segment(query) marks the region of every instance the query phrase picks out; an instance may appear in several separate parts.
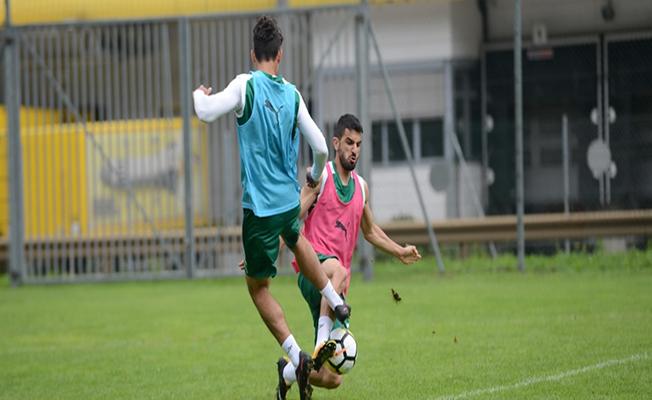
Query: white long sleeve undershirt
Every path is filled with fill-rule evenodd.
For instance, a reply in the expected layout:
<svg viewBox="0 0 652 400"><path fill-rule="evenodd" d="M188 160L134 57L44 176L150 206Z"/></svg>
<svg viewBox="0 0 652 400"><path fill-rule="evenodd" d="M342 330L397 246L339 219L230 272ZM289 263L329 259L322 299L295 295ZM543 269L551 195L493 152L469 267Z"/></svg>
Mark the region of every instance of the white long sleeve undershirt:
<svg viewBox="0 0 652 400"><path fill-rule="evenodd" d="M240 74L228 84L226 88L220 92L207 96L199 89L194 91L193 95L195 111L199 119L205 122L212 122L221 116L234 111L237 117L241 117L244 109L247 81L251 78L251 74ZM311 117L302 97L299 92L299 106L297 118L298 127L301 133L311 148L313 157L313 165L311 169L312 178L316 181L321 175L328 156L328 150L325 138L323 134Z"/></svg>

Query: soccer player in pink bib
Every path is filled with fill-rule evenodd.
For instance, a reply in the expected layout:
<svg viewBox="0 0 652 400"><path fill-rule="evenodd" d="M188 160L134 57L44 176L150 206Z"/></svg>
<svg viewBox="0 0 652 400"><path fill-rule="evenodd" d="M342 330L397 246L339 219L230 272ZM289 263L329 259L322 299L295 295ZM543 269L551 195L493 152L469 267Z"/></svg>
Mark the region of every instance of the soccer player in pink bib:
<svg viewBox="0 0 652 400"><path fill-rule="evenodd" d="M335 152L335 159L327 164L321 178L321 184L313 189L305 185L301 192L301 216L305 218L303 232L317 254L322 267L334 286L344 295L349 292L351 261L356 244L360 227L366 240L382 251L392 255L405 264L411 264L422 258L415 246L401 246L388 237L385 233L374 221L369 202L369 190L365 180L354 172L361 150L363 129L358 119L350 114L344 114L337 122L332 142ZM331 389L337 388L341 383L342 377L325 368L318 368L333 354L325 354L324 348L333 348L325 345L329 340L329 334L333 327L334 317L332 312L319 291L299 270L295 261L293 265L298 274L298 285L311 311L315 328L315 369L310 376L310 384ZM296 378L294 366L282 357L277 364L279 379L277 390L277 399L285 399L287 391Z"/></svg>

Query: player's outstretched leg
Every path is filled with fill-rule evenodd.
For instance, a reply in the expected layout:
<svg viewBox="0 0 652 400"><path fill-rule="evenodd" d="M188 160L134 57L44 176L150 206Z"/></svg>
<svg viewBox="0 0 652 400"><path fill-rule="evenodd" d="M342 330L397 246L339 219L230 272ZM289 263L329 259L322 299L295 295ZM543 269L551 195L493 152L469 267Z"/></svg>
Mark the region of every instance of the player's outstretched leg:
<svg viewBox="0 0 652 400"><path fill-rule="evenodd" d="M306 352L301 352L299 364L296 369L296 375L300 396L300 400L310 400L312 393L312 388L309 382L310 373L313 368L313 361L311 357Z"/></svg>
<svg viewBox="0 0 652 400"><path fill-rule="evenodd" d="M329 305L334 312L336 318L343 323L350 317L350 307L342 299L334 288L331 282L321 268L318 258L312 247L305 237L300 234L294 246L290 246L290 243L286 240L287 245L293 252L295 256L301 272L316 288L318 288L323 297L327 300Z"/></svg>

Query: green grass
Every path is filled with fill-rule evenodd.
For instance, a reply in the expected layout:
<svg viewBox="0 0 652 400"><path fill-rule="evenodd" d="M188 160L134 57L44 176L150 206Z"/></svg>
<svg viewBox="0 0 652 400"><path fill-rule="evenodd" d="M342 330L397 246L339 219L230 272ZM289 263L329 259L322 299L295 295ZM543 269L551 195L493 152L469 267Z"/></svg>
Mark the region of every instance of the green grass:
<svg viewBox="0 0 652 400"><path fill-rule="evenodd" d="M352 330L359 344L359 362L338 391L315 390L314 399L431 399L505 385L513 385L531 378L554 375L607 361L642 354L641 359L587 371L560 379L469 397L474 399L571 398L576 399L611 398L632 399L652 397L652 258L649 252L633 252L622 255L580 255L528 258L528 273L514 272L516 261L510 256L495 261L479 258L448 262L449 274L437 275L432 259L409 267L379 261L373 283L366 283L354 275L350 300L353 307ZM275 362L282 352L260 320L249 299L242 278L217 280L103 284L10 288L3 278L0 288L0 399L272 399L276 380ZM300 344L310 350L312 335L309 313L291 276L275 278L272 287ZM399 304L393 303L390 288L397 290L404 300ZM299 398L294 387L288 398Z"/></svg>

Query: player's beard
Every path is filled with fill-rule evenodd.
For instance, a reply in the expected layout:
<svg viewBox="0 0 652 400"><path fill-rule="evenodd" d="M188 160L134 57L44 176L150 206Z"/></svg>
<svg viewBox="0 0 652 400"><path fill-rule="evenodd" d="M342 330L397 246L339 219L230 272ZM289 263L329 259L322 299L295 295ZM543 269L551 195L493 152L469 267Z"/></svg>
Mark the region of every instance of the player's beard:
<svg viewBox="0 0 652 400"><path fill-rule="evenodd" d="M354 162L353 160L352 162L348 160L346 156L343 154L339 155L340 163L345 170L349 171L353 171L355 168L357 164L357 157Z"/></svg>

